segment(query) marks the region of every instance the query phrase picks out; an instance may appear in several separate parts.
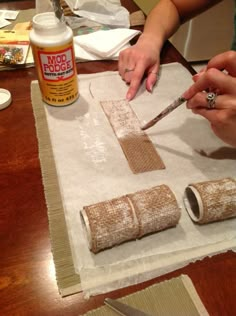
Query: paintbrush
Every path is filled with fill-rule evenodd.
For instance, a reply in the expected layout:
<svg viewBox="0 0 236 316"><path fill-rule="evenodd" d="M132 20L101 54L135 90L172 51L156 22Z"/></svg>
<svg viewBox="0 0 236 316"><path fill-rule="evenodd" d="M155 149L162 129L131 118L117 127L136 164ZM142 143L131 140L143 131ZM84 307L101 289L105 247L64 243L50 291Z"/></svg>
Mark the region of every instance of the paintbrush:
<svg viewBox="0 0 236 316"><path fill-rule="evenodd" d="M60 22L64 22L65 20L62 7L61 8L60 0L54 0L52 1L54 12L55 12L55 16L59 19Z"/></svg>
<svg viewBox="0 0 236 316"><path fill-rule="evenodd" d="M153 119L147 123L142 127L141 126L141 130L145 130L151 127L157 123L159 121L170 113L175 109L180 106L180 105L186 101L187 100L183 97L181 96L173 102L167 107L159 114Z"/></svg>

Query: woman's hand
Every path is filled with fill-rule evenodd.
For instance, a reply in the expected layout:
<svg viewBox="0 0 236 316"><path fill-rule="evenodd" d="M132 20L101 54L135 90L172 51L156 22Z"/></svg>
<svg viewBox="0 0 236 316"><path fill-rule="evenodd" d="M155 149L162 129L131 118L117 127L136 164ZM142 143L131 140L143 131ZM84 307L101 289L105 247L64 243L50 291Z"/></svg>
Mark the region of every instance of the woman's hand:
<svg viewBox="0 0 236 316"><path fill-rule="evenodd" d="M158 78L159 64L159 51L157 48L157 46L150 36L142 34L138 41L135 45L120 52L118 65L119 73L124 81L129 84L129 88L126 97L128 101L134 98L138 90L142 80L146 74L146 88L150 93Z"/></svg>
<svg viewBox="0 0 236 316"><path fill-rule="evenodd" d="M206 68L198 74L193 77L194 83L183 95L187 100L187 107L193 111L193 113L201 115L207 119L208 119L211 124L212 129L217 136L225 142L235 147L236 147L236 52L232 51L226 52L216 56L210 60ZM211 91L217 94L212 108L211 109L207 100L207 91ZM223 73L222 70L226 70Z"/></svg>

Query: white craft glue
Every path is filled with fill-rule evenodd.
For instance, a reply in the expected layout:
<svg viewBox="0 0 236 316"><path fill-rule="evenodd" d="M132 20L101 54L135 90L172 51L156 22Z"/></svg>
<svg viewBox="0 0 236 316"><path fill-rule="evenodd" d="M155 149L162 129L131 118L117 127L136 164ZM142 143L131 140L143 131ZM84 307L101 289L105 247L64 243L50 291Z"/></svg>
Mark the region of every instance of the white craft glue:
<svg viewBox="0 0 236 316"><path fill-rule="evenodd" d="M59 21L53 12L48 12L35 15L33 19L33 28L30 33L30 41L31 45L40 88L43 101L50 105L57 106L65 106L74 102L79 97L78 87L78 83L74 52L73 43L73 34L71 29L63 22Z"/></svg>

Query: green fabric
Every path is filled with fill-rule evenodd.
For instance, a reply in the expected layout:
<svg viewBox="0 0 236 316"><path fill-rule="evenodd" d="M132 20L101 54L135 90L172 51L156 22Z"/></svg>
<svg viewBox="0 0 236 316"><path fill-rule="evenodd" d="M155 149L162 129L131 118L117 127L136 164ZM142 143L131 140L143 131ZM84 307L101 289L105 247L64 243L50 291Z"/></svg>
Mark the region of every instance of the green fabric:
<svg viewBox="0 0 236 316"><path fill-rule="evenodd" d="M64 212L63 203L61 199L59 184L57 174L49 132L47 124L45 109L42 102L41 93L39 88L38 81L31 81L31 99L33 110L38 141L40 162L44 187L44 191L47 204L47 209L51 243L57 282L60 294L63 296L69 295L81 291L80 280L80 276L75 272L73 262L69 239Z"/></svg>
<svg viewBox="0 0 236 316"><path fill-rule="evenodd" d="M121 302L151 315L160 316L171 316L175 315L184 316L209 316L209 315L202 302L190 278L186 275L180 275L182 276L155 284L145 289L124 297L118 300ZM102 306L83 315L84 316L118 316L118 313L114 311L108 306Z"/></svg>

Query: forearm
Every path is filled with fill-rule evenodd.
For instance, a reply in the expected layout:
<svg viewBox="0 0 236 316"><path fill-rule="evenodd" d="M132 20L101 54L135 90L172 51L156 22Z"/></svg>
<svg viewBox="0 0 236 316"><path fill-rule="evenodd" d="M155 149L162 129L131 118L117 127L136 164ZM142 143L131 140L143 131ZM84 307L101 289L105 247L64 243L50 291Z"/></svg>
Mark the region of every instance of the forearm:
<svg viewBox="0 0 236 316"><path fill-rule="evenodd" d="M204 11L213 6L223 0L160 0L158 3L149 14L146 21L143 34L140 38L141 42L145 37L145 39L153 42L158 49L160 51L165 41L169 38L174 34L181 24Z"/></svg>
<svg viewBox="0 0 236 316"><path fill-rule="evenodd" d="M147 17L143 33L140 38L140 40L144 39L149 41L153 43L157 48L160 52L164 42L177 30L180 25L180 21L178 12L175 6L172 1L166 0L160 1L152 10Z"/></svg>

